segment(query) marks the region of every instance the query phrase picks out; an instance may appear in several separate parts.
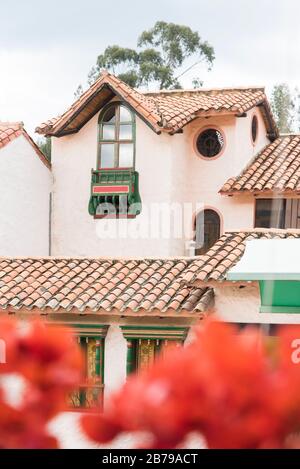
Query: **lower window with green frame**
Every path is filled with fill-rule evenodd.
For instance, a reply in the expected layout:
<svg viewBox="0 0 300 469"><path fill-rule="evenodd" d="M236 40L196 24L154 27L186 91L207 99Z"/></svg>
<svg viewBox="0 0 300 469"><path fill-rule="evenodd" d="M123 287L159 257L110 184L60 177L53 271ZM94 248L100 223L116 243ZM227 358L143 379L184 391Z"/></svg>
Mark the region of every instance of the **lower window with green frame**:
<svg viewBox="0 0 300 469"><path fill-rule="evenodd" d="M81 409L79 410L97 409L102 408L103 404L104 380L104 338L85 336L78 336L78 342L82 350L84 358L84 370L85 378L81 385L69 395L68 404L71 409Z"/></svg>
<svg viewBox="0 0 300 469"><path fill-rule="evenodd" d="M152 339L142 339L127 339L128 352L127 357L127 374L134 372L139 372L149 368L155 361L158 356L163 356L167 349L174 347L182 346L183 340Z"/></svg>

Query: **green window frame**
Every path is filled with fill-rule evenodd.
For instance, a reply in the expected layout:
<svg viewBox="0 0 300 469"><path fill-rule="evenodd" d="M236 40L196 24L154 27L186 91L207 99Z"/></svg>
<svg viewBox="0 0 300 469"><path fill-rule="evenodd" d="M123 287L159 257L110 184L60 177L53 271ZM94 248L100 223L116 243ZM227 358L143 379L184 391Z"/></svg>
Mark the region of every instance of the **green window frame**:
<svg viewBox="0 0 300 469"><path fill-rule="evenodd" d="M127 375L133 373L140 372L149 368L158 358L158 357L163 356L169 347L179 347L183 346L183 340L179 339L153 339L141 338L139 339L127 339Z"/></svg>
<svg viewBox="0 0 300 469"><path fill-rule="evenodd" d="M82 351L84 359L84 379L77 389L71 392L68 399L69 407L72 410L88 410L101 409L103 406L104 382L104 339L99 337L83 336L79 335L77 339Z"/></svg>
<svg viewBox="0 0 300 469"><path fill-rule="evenodd" d="M66 410L73 411L101 411L103 407L104 391L104 367L105 339L109 325L83 324L68 324L74 331L74 340L76 340L82 351L84 359L84 373L82 381L66 398Z"/></svg>
<svg viewBox="0 0 300 469"><path fill-rule="evenodd" d="M157 358L165 353L170 346L182 346L186 338L188 332L189 326L173 326L169 327L149 326L128 326L122 325L121 328L123 334L127 342L127 375L138 372L148 368Z"/></svg>
<svg viewBox="0 0 300 469"><path fill-rule="evenodd" d="M120 102L114 102L108 104L102 111L99 116L98 125L98 157L97 166L98 170L131 169L135 168L135 142L136 138L135 125L135 116L127 106Z"/></svg>

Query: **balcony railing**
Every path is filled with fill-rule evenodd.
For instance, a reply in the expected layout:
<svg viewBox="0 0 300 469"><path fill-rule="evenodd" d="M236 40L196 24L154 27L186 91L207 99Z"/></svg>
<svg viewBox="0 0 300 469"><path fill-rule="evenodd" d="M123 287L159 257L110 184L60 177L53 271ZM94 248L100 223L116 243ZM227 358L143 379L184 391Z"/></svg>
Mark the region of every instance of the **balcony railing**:
<svg viewBox="0 0 300 469"><path fill-rule="evenodd" d="M89 212L92 216L96 216L97 212L104 216L109 206L116 208L115 209L115 214L130 215L137 216L141 211L141 199L139 193L139 173L131 169L119 169L117 170L92 170L91 175L91 194L89 204Z"/></svg>

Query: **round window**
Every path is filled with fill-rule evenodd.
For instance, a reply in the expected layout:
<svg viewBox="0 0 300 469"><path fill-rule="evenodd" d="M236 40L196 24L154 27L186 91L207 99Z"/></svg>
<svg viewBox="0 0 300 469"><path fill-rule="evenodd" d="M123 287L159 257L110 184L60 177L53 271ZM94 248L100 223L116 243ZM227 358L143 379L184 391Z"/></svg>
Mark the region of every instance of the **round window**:
<svg viewBox="0 0 300 469"><path fill-rule="evenodd" d="M251 134L253 143L255 143L255 142L257 138L258 124L258 120L256 115L254 115L252 119L251 128Z"/></svg>
<svg viewBox="0 0 300 469"><path fill-rule="evenodd" d="M224 145L224 138L221 132L214 128L210 128L202 131L197 138L196 142L196 146L199 153L203 156L209 158L217 156L222 150Z"/></svg>

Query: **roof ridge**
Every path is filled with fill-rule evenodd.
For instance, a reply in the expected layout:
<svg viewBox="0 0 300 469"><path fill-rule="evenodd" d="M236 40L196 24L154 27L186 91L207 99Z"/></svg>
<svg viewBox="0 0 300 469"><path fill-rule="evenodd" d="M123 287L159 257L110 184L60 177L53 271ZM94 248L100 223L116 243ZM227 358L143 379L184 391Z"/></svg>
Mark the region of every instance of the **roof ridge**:
<svg viewBox="0 0 300 469"><path fill-rule="evenodd" d="M72 119L73 114L80 112L85 105L106 86L112 89L112 93L118 96L125 101L127 100L131 101L130 105L134 108L138 108L137 112L141 114L143 118L148 119L150 123L156 131L160 130L161 115L157 114L157 106L154 100L146 97L143 93L129 85L116 76L104 70L99 76L72 104L68 108L68 109L58 116L48 120L36 127L35 132L47 135L50 131L55 133L64 129Z"/></svg>
<svg viewBox="0 0 300 469"><path fill-rule="evenodd" d="M18 126L19 128L23 128L24 126L24 122L22 121L1 121L0 119L0 126L6 126L4 127L14 126Z"/></svg>
<svg viewBox="0 0 300 469"><path fill-rule="evenodd" d="M115 94L130 107L159 135L162 131L172 134L177 132L202 113L206 118L210 113L220 112L241 114L256 106L261 106L265 108L263 114L269 133L277 136L277 130L268 105L264 87L258 86L214 88L206 88L175 90L145 91L132 87L111 73L104 71L90 87L59 117L48 120L37 127L36 132L47 135L60 136L78 132L85 123L102 107L104 102L108 102ZM177 105L173 107L172 97L177 101ZM87 114L83 113L87 107Z"/></svg>
<svg viewBox="0 0 300 469"><path fill-rule="evenodd" d="M261 91L265 92L265 87L263 86L241 86L239 87L228 87L198 88L168 89L163 89L155 91L140 91L142 94L147 95L172 94L181 93L210 93L222 91L237 91L242 90L240 91L252 90Z"/></svg>
<svg viewBox="0 0 300 469"><path fill-rule="evenodd" d="M99 257L91 256L93 257L85 256L29 256L0 256L0 262L7 260L9 261L14 260L23 260L46 261L63 261L61 260L70 261L99 261L116 263L122 261L126 262L127 261L146 262L145 261L153 262L162 261L160 262L171 261L183 261L191 259L194 259L194 256L185 256L163 257Z"/></svg>

